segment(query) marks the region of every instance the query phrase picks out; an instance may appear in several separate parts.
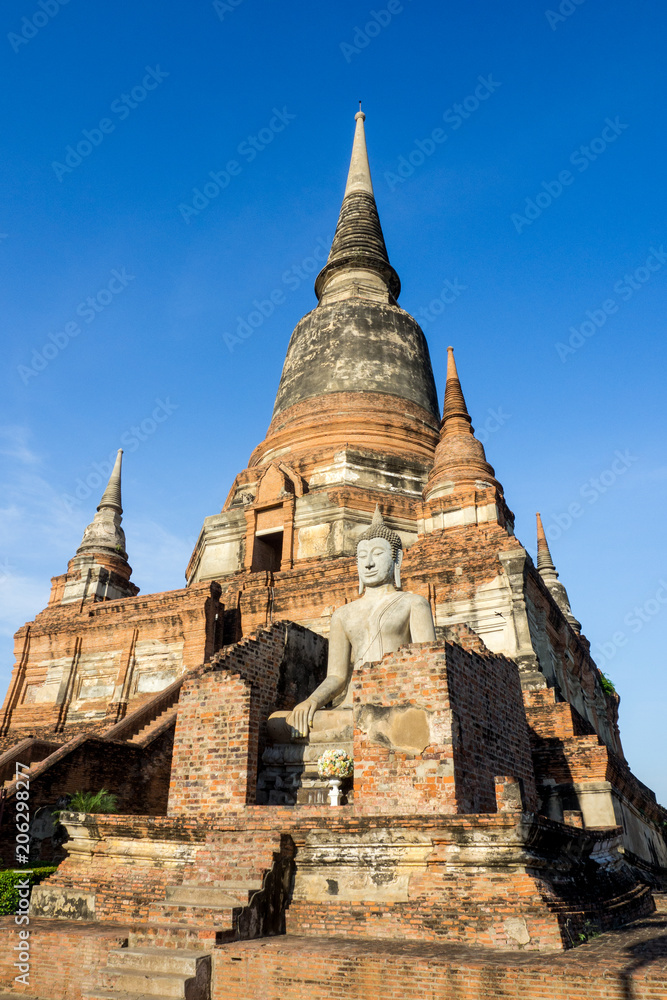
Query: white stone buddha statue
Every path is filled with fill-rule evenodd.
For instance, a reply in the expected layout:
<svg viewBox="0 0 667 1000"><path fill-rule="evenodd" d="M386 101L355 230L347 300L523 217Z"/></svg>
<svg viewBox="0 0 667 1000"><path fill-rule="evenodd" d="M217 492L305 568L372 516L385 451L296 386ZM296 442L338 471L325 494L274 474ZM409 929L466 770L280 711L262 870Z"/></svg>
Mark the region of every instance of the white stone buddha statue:
<svg viewBox="0 0 667 1000"><path fill-rule="evenodd" d="M314 714L330 702L334 708L351 708L350 681L355 667L367 662L374 662L405 644L435 641L435 631L430 605L424 597L400 590L400 569L402 558L401 538L385 524L377 507L371 525L359 538L357 546L357 561L361 596L356 600L336 610L331 617L327 674L325 679L306 700L297 705L290 713L281 713L294 738L305 738L313 726Z"/></svg>

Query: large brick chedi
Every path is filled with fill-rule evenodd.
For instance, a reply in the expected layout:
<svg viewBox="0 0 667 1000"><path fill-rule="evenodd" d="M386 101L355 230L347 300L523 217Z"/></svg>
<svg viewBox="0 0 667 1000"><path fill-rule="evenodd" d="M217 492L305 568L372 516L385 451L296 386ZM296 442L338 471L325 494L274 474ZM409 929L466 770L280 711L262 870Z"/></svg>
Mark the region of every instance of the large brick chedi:
<svg viewBox="0 0 667 1000"><path fill-rule="evenodd" d="M32 891L31 952L41 964L30 985L16 984L10 958L0 963L3 988L63 1000L108 1000L147 995L205 1000L255 995L263 1000L404 997L615 997L667 997L664 949L653 912L667 881L667 813L627 766L618 729L618 696L603 679L558 573L538 516L535 563L519 539L501 481L475 434L451 347L449 351L441 413L426 339L417 322L397 304L401 287L385 243L370 175L363 113L358 112L348 178L331 252L315 283L316 305L297 325L289 343L270 425L199 534L180 590L141 596L132 580L122 519L120 452L101 502L65 572L53 578L50 604L17 632L15 668L3 707L0 740L0 780L5 786L0 848L6 865L14 864L15 762L29 763L33 814L30 821L30 860L63 859L55 874ZM543 957L517 952L561 952L637 919L623 965L605 936L599 962L555 956L553 984ZM68 839L55 831L51 811L75 791L97 791L102 783L118 795L118 815L62 814ZM342 784L343 804L333 809L317 763L324 748L348 751L355 770ZM16 924L6 921L7 956L15 945ZM66 973L47 977L43 970L62 962Z"/></svg>

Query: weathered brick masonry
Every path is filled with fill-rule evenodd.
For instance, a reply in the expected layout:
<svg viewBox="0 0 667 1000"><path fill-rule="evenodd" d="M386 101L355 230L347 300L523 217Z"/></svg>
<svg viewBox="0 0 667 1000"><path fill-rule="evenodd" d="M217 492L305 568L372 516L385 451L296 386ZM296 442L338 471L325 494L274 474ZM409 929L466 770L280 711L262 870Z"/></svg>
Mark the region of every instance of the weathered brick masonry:
<svg viewBox="0 0 667 1000"><path fill-rule="evenodd" d="M213 949L213 977L211 1000L404 1000L409 997L434 1000L580 1000L662 1000L667 994L667 952L664 933L667 923L663 913L636 925L604 936L562 955L545 957L534 953L500 953L463 946L389 941L368 941L285 936L238 942ZM0 957L0 981L10 993L60 1000L80 1000L102 996L96 989L98 970L104 968L109 951L124 944L132 932L133 924L82 924L78 921L34 920L32 926L34 931L31 986L13 982L12 951L18 930L11 917L1 917L0 927L8 946Z"/></svg>
<svg viewBox="0 0 667 1000"><path fill-rule="evenodd" d="M434 1000L578 1000L659 1000L667 996L667 950L664 934L667 922L663 916L642 922L640 929L629 928L597 940L562 956L514 955L483 952L470 947L333 939L275 938L234 944L215 955L212 1000L349 1000L404 1000L411 997Z"/></svg>
<svg viewBox="0 0 667 1000"><path fill-rule="evenodd" d="M260 630L215 657L211 663L196 670L186 679L180 697L169 798L169 814L179 816L223 815L226 811L255 801L259 763L266 739L266 724L269 714L276 708L291 708L321 681L325 671L326 642L317 635L292 623L277 623L269 628Z"/></svg>
<svg viewBox="0 0 667 1000"><path fill-rule="evenodd" d="M0 929L4 945L0 953L0 985L12 995L38 996L50 1000L83 1000L83 991L90 982L91 971L105 966L109 949L123 946L128 940L128 927L124 925L82 923L77 920L42 920L31 922L29 986L15 980L19 973L13 964L16 960L16 946L20 943L19 932L23 928L16 925L13 916L2 916L0 920Z"/></svg>
<svg viewBox="0 0 667 1000"><path fill-rule="evenodd" d="M41 807L52 808L61 796L71 795L80 790L106 788L118 796L118 810L124 813L164 815L167 808L173 741L173 730L162 735L147 748L128 743L116 743L95 737L79 737L74 746L68 745L56 752L42 768L38 765L31 769L30 788L30 806L33 817ZM7 799L0 836L0 856L5 865L12 868L15 863L15 832L13 818L16 781L7 787ZM63 856L63 849L52 849L51 841L42 842L40 853L32 852L32 863L57 863Z"/></svg>
<svg viewBox="0 0 667 1000"><path fill-rule="evenodd" d="M220 586L205 584L193 588L107 602L86 601L49 607L16 633L16 663L3 708L1 731L12 729L14 742L27 733L46 737L66 731L66 738L76 735L76 725L90 734L123 717L127 710L143 703L185 671L206 662L222 643L223 609L219 602Z"/></svg>
<svg viewBox="0 0 667 1000"><path fill-rule="evenodd" d="M527 727L517 666L503 657L466 651L449 643L436 646L408 646L358 670L352 683L355 712L355 801L363 811L371 809L386 813L414 808L418 812L459 813L496 812L495 776L511 775L522 783L526 810L533 811L537 803ZM422 740L421 752L393 745L388 726L394 726L398 742L404 729L406 743L413 737Z"/></svg>
<svg viewBox="0 0 667 1000"><path fill-rule="evenodd" d="M38 915L83 915L96 920L149 919L152 905L164 899L167 887L184 883L221 885L246 870L261 878L269 871L276 855L288 850L288 841L296 847L296 882L286 916L289 933L475 942L487 947L558 950L573 944L587 921L593 927L607 927L653 910L650 892L620 865L604 860L610 833L584 831L517 813L443 817L421 814L385 816L358 815L354 808L303 807L299 808L250 806L215 821L203 822L165 817L81 817L69 820L69 855L55 874L36 891ZM592 850L600 854L595 865L588 860Z"/></svg>

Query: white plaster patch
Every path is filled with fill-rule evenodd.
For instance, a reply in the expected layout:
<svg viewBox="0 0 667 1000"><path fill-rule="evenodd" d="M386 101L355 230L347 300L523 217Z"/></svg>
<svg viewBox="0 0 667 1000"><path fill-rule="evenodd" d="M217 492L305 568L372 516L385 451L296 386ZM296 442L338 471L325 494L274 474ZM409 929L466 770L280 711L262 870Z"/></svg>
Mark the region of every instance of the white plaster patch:
<svg viewBox="0 0 667 1000"><path fill-rule="evenodd" d="M83 679L80 686L77 700L84 701L109 697L113 694L114 686L114 676L106 676L108 677L86 678Z"/></svg>
<svg viewBox="0 0 667 1000"><path fill-rule="evenodd" d="M519 944L524 945L529 943L531 939L527 927L525 919L520 917L511 917L504 920L504 925L507 935Z"/></svg>
<svg viewBox="0 0 667 1000"><path fill-rule="evenodd" d="M326 555L327 549L327 541L330 531L330 525L326 523L318 525L302 527L298 530L298 537L297 558L306 558L315 556Z"/></svg>
<svg viewBox="0 0 667 1000"><path fill-rule="evenodd" d="M72 657L68 656L52 660L42 661L35 665L36 672L46 667L46 675L44 681L40 684L35 683L27 686L23 700L23 704L34 704L55 703L64 673L71 667Z"/></svg>
<svg viewBox="0 0 667 1000"><path fill-rule="evenodd" d="M447 626L464 623L477 633L489 649L494 652L512 656L516 650L516 639L512 621L512 610L511 597L503 577L499 576L480 586L472 599L444 602L436 606L436 626Z"/></svg>
<svg viewBox="0 0 667 1000"><path fill-rule="evenodd" d="M184 642L180 640L171 642L162 642L158 640L141 640L136 643L135 650L135 680L134 689L135 693L152 693L161 691L179 676L182 671Z"/></svg>

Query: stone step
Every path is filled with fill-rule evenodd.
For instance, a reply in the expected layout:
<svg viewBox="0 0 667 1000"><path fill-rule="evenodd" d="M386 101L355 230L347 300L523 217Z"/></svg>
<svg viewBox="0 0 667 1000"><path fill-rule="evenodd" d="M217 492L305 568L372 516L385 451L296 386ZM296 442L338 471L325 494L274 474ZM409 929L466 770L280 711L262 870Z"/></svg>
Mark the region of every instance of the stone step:
<svg viewBox="0 0 667 1000"><path fill-rule="evenodd" d="M667 913L667 893L663 892L654 892L653 895L656 906L656 911L659 913Z"/></svg>
<svg viewBox="0 0 667 1000"><path fill-rule="evenodd" d="M265 875L272 868L272 863L261 867L237 869L230 866L229 879L224 878L225 870L221 870L222 866L217 866L215 872L211 871L210 874L215 876L215 879L210 881L206 880L206 872L199 875L201 881L196 883L192 882L183 883L191 886L196 884L206 888L213 888L233 893L248 884L251 890L261 887Z"/></svg>
<svg viewBox="0 0 667 1000"><path fill-rule="evenodd" d="M263 887L263 878L250 878L242 880L225 880L214 886L214 888L235 893L239 891L255 892ZM206 884L208 888L210 884Z"/></svg>
<svg viewBox="0 0 667 1000"><path fill-rule="evenodd" d="M202 950L170 949L155 947L128 947L110 950L107 962L107 968L132 970L147 972L175 973L184 976L196 976L200 964L210 965L210 954Z"/></svg>
<svg viewBox="0 0 667 1000"><path fill-rule="evenodd" d="M246 882L232 882L224 886L198 885L173 885L167 886L167 902L181 905L223 907L245 905L248 901L248 894L253 891L254 886L261 890L262 884L258 879Z"/></svg>
<svg viewBox="0 0 667 1000"><path fill-rule="evenodd" d="M193 925L201 927L209 927L220 930L227 930L233 928L233 915L234 909L241 909L240 904L222 907L212 907L207 905L168 903L154 903L149 907L148 923L154 923L189 925Z"/></svg>
<svg viewBox="0 0 667 1000"><path fill-rule="evenodd" d="M173 973L147 972L131 969L113 969L107 968L99 970L98 976L102 987L117 994L136 994L143 998L168 997L174 1000L203 1000L203 995L198 983L194 977L180 975Z"/></svg>
<svg viewBox="0 0 667 1000"><path fill-rule="evenodd" d="M131 993L101 989L85 990L81 992L82 1000L146 1000L146 994ZM151 994L149 1000L173 1000L172 996Z"/></svg>
<svg viewBox="0 0 667 1000"><path fill-rule="evenodd" d="M211 865L211 874L215 873L215 882L201 882L197 884L215 885L215 887L224 887L225 882L236 883L262 879L264 875L272 866L274 861L273 857L256 859L252 856L246 856L241 859L244 864L235 864L230 860L235 856L237 849L232 847L227 850L223 849L216 851L217 855L215 869ZM226 863L225 854L229 855L230 861ZM229 874L229 878L225 878L225 874Z"/></svg>
<svg viewBox="0 0 667 1000"><path fill-rule="evenodd" d="M173 950L196 950L202 948L209 948L215 945L217 938L217 931L210 926L171 924L157 922L145 925L130 932L129 937L129 946L135 948L149 947L162 948Z"/></svg>

